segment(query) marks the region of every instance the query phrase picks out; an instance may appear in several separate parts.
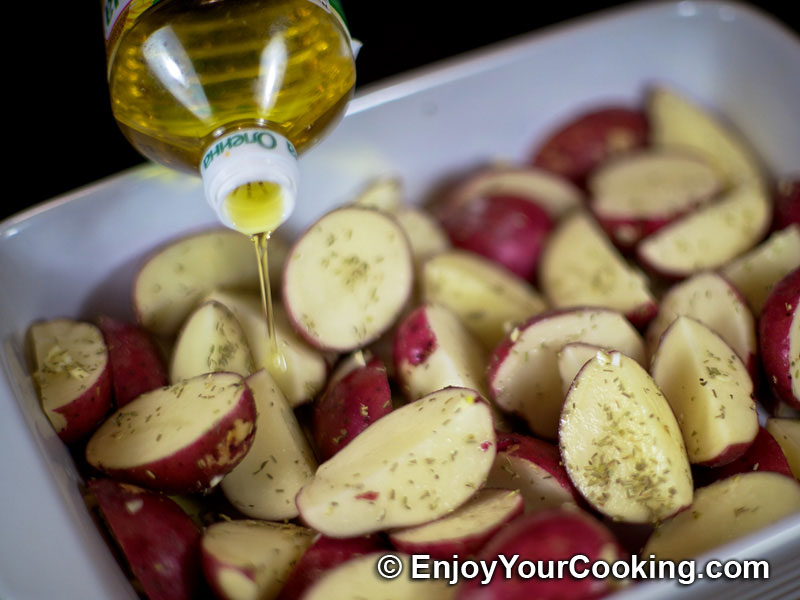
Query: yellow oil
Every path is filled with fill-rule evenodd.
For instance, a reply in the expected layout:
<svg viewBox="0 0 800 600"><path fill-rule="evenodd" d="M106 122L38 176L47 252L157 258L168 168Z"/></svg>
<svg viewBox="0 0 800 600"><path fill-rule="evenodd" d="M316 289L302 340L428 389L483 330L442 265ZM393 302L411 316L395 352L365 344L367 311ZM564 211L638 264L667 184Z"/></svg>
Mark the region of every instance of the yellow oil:
<svg viewBox="0 0 800 600"><path fill-rule="evenodd" d="M270 233L264 232L250 236L254 243L259 267L259 275L262 301L262 305L267 323L270 346L269 365L264 365L270 372L274 369L281 371L286 371L287 365L285 357L280 349L275 328L270 279L268 272L268 245Z"/></svg>
<svg viewBox="0 0 800 600"><path fill-rule="evenodd" d="M162 0L134 18L128 20L115 46L109 49L109 88L114 117L133 146L152 160L180 170L196 173L205 150L214 140L234 130L247 127L265 127L288 138L300 153L318 141L342 116L355 86L355 65L348 34L336 16L308 0Z"/></svg>
<svg viewBox="0 0 800 600"><path fill-rule="evenodd" d="M321 139L342 116L355 86L355 68L349 35L337 16L309 0L159 0L133 0L107 45L109 89L114 117L131 144L148 158L175 169L197 174L205 151L216 139L242 128L262 127L287 137L299 154ZM271 233L282 223L285 208L281 187L266 180L237 187L225 198L225 208L235 228L253 239L258 262L263 306L270 338L272 367L285 370L287 365L278 345L275 329L268 266L268 243Z"/></svg>

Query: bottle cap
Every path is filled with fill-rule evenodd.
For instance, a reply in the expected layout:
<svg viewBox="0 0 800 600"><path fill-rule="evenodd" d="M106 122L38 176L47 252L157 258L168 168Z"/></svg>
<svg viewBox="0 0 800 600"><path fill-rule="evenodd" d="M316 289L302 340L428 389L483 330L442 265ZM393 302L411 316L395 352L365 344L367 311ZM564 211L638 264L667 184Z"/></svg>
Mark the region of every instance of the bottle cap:
<svg viewBox="0 0 800 600"><path fill-rule="evenodd" d="M229 228L238 229L229 215L226 200L233 190L248 183L271 182L279 186L282 192L283 213L278 223L273 223L272 229L289 218L295 206L299 173L295 148L287 138L266 129L253 128L237 130L216 140L206 149L200 167L206 198L222 223Z"/></svg>

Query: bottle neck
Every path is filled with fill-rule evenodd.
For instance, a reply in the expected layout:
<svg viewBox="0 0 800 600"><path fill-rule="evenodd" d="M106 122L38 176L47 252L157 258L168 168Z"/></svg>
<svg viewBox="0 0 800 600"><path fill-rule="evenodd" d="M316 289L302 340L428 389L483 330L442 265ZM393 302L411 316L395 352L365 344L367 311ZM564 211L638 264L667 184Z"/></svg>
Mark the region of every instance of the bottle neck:
<svg viewBox="0 0 800 600"><path fill-rule="evenodd" d="M296 201L299 173L296 149L286 137L265 128L251 127L232 131L214 140L204 152L200 167L206 198L222 223L228 227L250 234L273 231L291 215Z"/></svg>

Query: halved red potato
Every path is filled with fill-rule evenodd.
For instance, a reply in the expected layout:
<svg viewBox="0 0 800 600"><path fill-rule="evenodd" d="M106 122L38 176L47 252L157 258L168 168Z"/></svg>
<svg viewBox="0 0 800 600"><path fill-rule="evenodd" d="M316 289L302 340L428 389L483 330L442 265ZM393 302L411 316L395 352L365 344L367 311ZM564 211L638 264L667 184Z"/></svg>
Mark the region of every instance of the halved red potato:
<svg viewBox="0 0 800 600"><path fill-rule="evenodd" d="M490 407L472 390L460 388L445 388L395 410L373 423L318 469L313 480L302 489L296 499L301 518L307 525L326 535L334 537L350 537L391 528L418 525L441 517L462 504L483 485L496 454L495 435Z"/></svg>
<svg viewBox="0 0 800 600"><path fill-rule="evenodd" d="M543 209L551 221L555 222L565 214L583 204L583 192L568 180L545 169L504 165L492 165L479 168L465 175L450 188L443 197L438 199L431 208L434 215L441 220L447 221L449 216L465 210L468 205L477 199L495 196L503 196L525 199Z"/></svg>
<svg viewBox="0 0 800 600"><path fill-rule="evenodd" d="M255 371L255 364L242 327L231 310L219 302L212 300L203 303L192 312L183 325L174 346L170 368L170 379L173 384L199 375L215 372L233 372L245 377Z"/></svg>
<svg viewBox="0 0 800 600"><path fill-rule="evenodd" d="M793 224L800 225L800 178L785 178L778 182L777 187L777 194L775 200L775 205L773 227L776 229L782 229Z"/></svg>
<svg viewBox="0 0 800 600"><path fill-rule="evenodd" d="M391 213L401 208L405 203L405 192L402 180L398 177L394 176L381 176L368 181L359 191L353 201L354 205L364 208L369 208Z"/></svg>
<svg viewBox="0 0 800 600"><path fill-rule="evenodd" d="M412 579L409 574L411 573L411 557L403 553L393 551L388 562L384 563L379 562L387 554L380 552L374 552L369 554L361 555L339 564L327 571L307 590L302 600L350 600L358 598L402 600L448 600L453 597L454 590L445 579L430 578L426 579ZM396 568L398 574L393 578L381 576L378 571L378 564L382 564L384 572L393 572Z"/></svg>
<svg viewBox="0 0 800 600"><path fill-rule="evenodd" d="M284 273L283 304L293 325L308 342L320 349L345 352L360 348L375 340L392 325L403 309L412 292L414 272L409 243L403 230L392 218L374 210L352 207L346 207L329 212L307 230L291 250Z"/></svg>
<svg viewBox="0 0 800 600"><path fill-rule="evenodd" d="M632 152L622 157L602 163L590 176L588 183L591 211L616 245L622 248L631 248L643 238L680 216L707 202L723 189L722 181L716 171L699 156L684 152L650 148Z"/></svg>
<svg viewBox="0 0 800 600"><path fill-rule="evenodd" d="M800 408L800 267L779 281L773 288L766 300L759 321L759 339L762 361L769 385L774 395L781 401L794 408Z"/></svg>
<svg viewBox="0 0 800 600"><path fill-rule="evenodd" d="M760 314L765 301L774 285L792 271L800 267L800 224L791 224L783 229L775 232L760 245L724 266L721 271L724 276L733 283L744 296L756 316Z"/></svg>
<svg viewBox="0 0 800 600"><path fill-rule="evenodd" d="M97 323L101 330L107 347L112 379L114 404L118 407L123 406L141 394L154 389L165 386L169 383L166 365L157 346L146 330L134 323L103 315L98 318Z"/></svg>
<svg viewBox="0 0 800 600"><path fill-rule="evenodd" d="M650 90L646 102L646 110L651 129L651 144L657 148L676 149L688 149L699 153L715 167L728 185L747 184L762 186L765 180L764 171L759 158L734 128L720 116L707 109L695 100L664 86L656 86Z"/></svg>
<svg viewBox="0 0 800 600"><path fill-rule="evenodd" d="M646 324L655 314L658 307L646 277L637 269L627 263L592 217L584 211L577 211L564 219L550 236L541 258L539 277L541 288L552 307L594 306L605 307L622 312L635 326Z"/></svg>
<svg viewBox="0 0 800 600"><path fill-rule="evenodd" d="M641 555L647 557L654 555L657 560L669 560L676 561L695 558L715 548L758 530L800 511L800 483L793 479L777 473L763 471L739 474L698 489L690 507L660 525L648 541Z"/></svg>
<svg viewBox="0 0 800 600"><path fill-rule="evenodd" d="M703 323L713 330L730 345L742 361L746 364L752 376L758 367L758 344L756 336L756 321L744 298L733 285L718 273L708 271L696 274L672 286L661 299L658 313L648 326L645 336L649 357L653 356L664 332L678 316L685 315Z"/></svg>
<svg viewBox="0 0 800 600"><path fill-rule="evenodd" d="M585 600L605 597L622 585L612 577L600 579L590 574L591 565L597 561L614 562L623 558L623 552L613 534L600 522L586 512L573 508L564 507L542 510L515 519L488 543L478 555L478 560L497 561L497 567L487 585L482 578L471 579L459 586L456 596L457 600L526 600L535 598L545 600ZM520 578L519 573L530 574L532 569L523 567L526 560L538 570L533 577ZM566 567L569 562L574 564L578 577L573 577ZM507 577L504 564L512 563L512 577ZM586 561L575 560L575 557L585 557ZM581 571L587 576L581 578Z"/></svg>
<svg viewBox="0 0 800 600"><path fill-rule="evenodd" d="M283 307L279 302L273 302L273 311L277 343L284 365L277 365L273 359L271 342L269 336L267 324L260 297L256 294L227 292L217 290L205 297L204 301L217 301L231 310L240 324L247 338L247 344L252 353L256 369L265 368L275 380L292 407L308 402L324 388L328 373L328 364L325 356L318 350L310 345L294 331Z"/></svg>
<svg viewBox="0 0 800 600"><path fill-rule="evenodd" d="M391 213L393 217L401 227L407 236L415 265L418 271L427 259L440 253L449 250L451 246L450 241L446 233L432 215L421 208L409 205L400 208Z"/></svg>
<svg viewBox="0 0 800 600"><path fill-rule="evenodd" d="M215 485L240 462L250 448L255 430L256 408L251 391L239 375L228 373L212 373L187 380L175 385L145 393L115 412L94 432L85 449L86 460L91 466L112 477L168 493L192 493L207 490Z"/></svg>
<svg viewBox="0 0 800 600"><path fill-rule="evenodd" d="M298 514L294 499L298 491L312 478L317 466L317 462L306 437L294 413L272 377L263 368L245 380L252 393L257 411L255 435L250 449L238 465L225 476L220 485L222 491L231 504L247 517L266 520L279 520L295 518Z"/></svg>
<svg viewBox="0 0 800 600"><path fill-rule="evenodd" d="M773 437L780 447L787 460L792 473L796 479L800 479L800 419L794 418L778 418L772 417L767 419L766 424L766 429Z"/></svg>
<svg viewBox="0 0 800 600"><path fill-rule="evenodd" d="M675 279L687 277L700 271L718 268L757 245L768 230L771 219L771 203L762 188L753 185L737 187L698 209L679 218L644 239L637 247L637 256L641 264L662 276Z"/></svg>
<svg viewBox="0 0 800 600"><path fill-rule="evenodd" d="M413 527L391 531L388 538L394 547L409 554L427 554L434 558L452 559L454 555L463 556L473 555L504 526L522 513L524 505L521 493L517 490L484 488L480 490L470 499L452 512L437 520Z"/></svg>
<svg viewBox="0 0 800 600"><path fill-rule="evenodd" d="M64 318L37 322L31 325L28 332L28 341L31 351L33 366L33 377L43 410L59 437L65 444L71 444L88 437L112 408L112 384L108 350L101 330L93 324Z"/></svg>
<svg viewBox="0 0 800 600"><path fill-rule="evenodd" d="M216 523L208 527L203 534L201 547L203 571L216 596L222 600L273 600L277 598L289 574L313 540L314 532L306 528L287 523L276 523L253 520L229 520Z"/></svg>
<svg viewBox="0 0 800 600"><path fill-rule="evenodd" d="M494 488L501 488L520 491L524 504L525 512L532 512L547 508L551 508L579 501L580 497L562 464L559 449L553 444L523 434L498 432L497 443L497 455L487 479L487 486Z"/></svg>
<svg viewBox="0 0 800 600"><path fill-rule="evenodd" d="M573 342L565 345L557 352L557 363L564 396L567 394L575 377L583 366L596 355L598 351L608 351L608 349L595 344L590 344L583 342Z"/></svg>
<svg viewBox="0 0 800 600"><path fill-rule="evenodd" d="M259 284L257 264L253 243L244 234L225 228L212 230L190 235L171 241L155 251L142 266L134 282L133 301L138 320L148 330L156 334L169 336L176 333L188 315L206 294L217 288L240 288L257 290Z"/></svg>
<svg viewBox="0 0 800 600"><path fill-rule="evenodd" d="M745 365L732 348L718 335L705 325L689 317L679 316L664 333L652 361L651 375L671 406L681 430L690 462L707 466L721 466L738 458L746 452L758 433L758 417L753 392L753 383Z"/></svg>
<svg viewBox="0 0 800 600"><path fill-rule="evenodd" d="M721 467L706 469L694 469L695 487L700 487L716 481L743 473L758 471L764 471L780 473L789 477L793 476L789 463L780 445L769 431L765 428L760 426L756 437L745 453L733 461Z"/></svg>
<svg viewBox="0 0 800 600"><path fill-rule="evenodd" d="M389 413L392 409L391 391L386 370L381 360L377 358L372 358L362 366L356 366L330 383L322 396L314 402L312 417L312 428L315 444L321 460L327 460L348 444L360 433L372 423Z"/></svg>
<svg viewBox="0 0 800 600"><path fill-rule="evenodd" d="M132 573L149 600L192 600L201 593L203 580L200 556L201 530L175 502L164 495L136 486L107 479L92 479L87 482L88 490L97 503L102 519L116 544L120 549Z"/></svg>
<svg viewBox="0 0 800 600"><path fill-rule="evenodd" d="M669 404L645 369L634 360L618 352L598 354L583 367L574 381L565 401L560 420L559 441L563 463L575 487L596 510L613 519L631 523L655 523L677 513L692 502L693 486L690 466L679 426Z"/></svg>
<svg viewBox="0 0 800 600"><path fill-rule="evenodd" d="M471 332L488 350L492 350L512 328L525 322L535 315L544 311L546 307L545 302L534 288L527 282L479 255L459 250L439 253L425 262L421 271L422 301L442 305L454 312Z"/></svg>
<svg viewBox="0 0 800 600"><path fill-rule="evenodd" d="M558 353L565 344L579 341L618 350L644 364L646 359L644 344L638 332L619 312L601 308L576 308L551 311L538 315L511 333L494 351L489 362L488 376L491 396L500 408L523 418L536 435L549 439L557 438L558 422L564 398L557 360Z"/></svg>
<svg viewBox="0 0 800 600"><path fill-rule="evenodd" d="M283 586L279 595L279 600L300 600L305 597L305 592L328 571L340 564L362 555L387 548L383 535L373 534L350 538L332 538L318 534L290 573Z"/></svg>
<svg viewBox="0 0 800 600"><path fill-rule="evenodd" d="M613 157L647 145L649 134L649 128L646 115L637 109L621 106L607 106L588 110L572 116L539 145L531 160L532 164L558 174L581 186L592 170L602 163Z"/></svg>
<svg viewBox="0 0 800 600"><path fill-rule="evenodd" d="M412 311L400 324L397 330L394 345L394 357L396 374L405 394L411 401L448 386L472 388L486 398L487 385L485 377L486 351L453 312L441 305L435 304L425 304Z"/></svg>

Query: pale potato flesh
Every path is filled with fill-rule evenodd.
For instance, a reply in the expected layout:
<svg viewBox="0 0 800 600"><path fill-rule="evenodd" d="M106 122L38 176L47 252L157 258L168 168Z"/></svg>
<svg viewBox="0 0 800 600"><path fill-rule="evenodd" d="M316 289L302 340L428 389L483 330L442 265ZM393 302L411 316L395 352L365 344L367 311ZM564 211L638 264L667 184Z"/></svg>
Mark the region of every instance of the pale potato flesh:
<svg viewBox="0 0 800 600"><path fill-rule="evenodd" d="M760 185L764 184L764 177L758 160L753 152L739 135L708 110L685 96L663 87L653 89L647 101L647 114L650 127L651 144L660 148L690 149L700 153L718 170L728 184L746 183Z"/></svg>
<svg viewBox="0 0 800 600"><path fill-rule="evenodd" d="M456 587L448 584L446 578L413 579L408 575L411 571L411 557L403 553L391 552L402 561L402 574L393 579L388 579L378 575L377 564L384 553L371 553L356 557L329 570L308 590L303 600L357 600L361 598L373 600L448 600L454 597Z"/></svg>
<svg viewBox="0 0 800 600"><path fill-rule="evenodd" d="M479 339L488 350L492 350L513 327L526 321L547 308L544 300L529 283L515 276L492 262L472 253L454 250L436 255L425 262L422 272L423 301L441 304L455 313L469 330Z"/></svg>
<svg viewBox="0 0 800 600"><path fill-rule="evenodd" d="M556 220L571 210L581 205L583 198L579 189L565 179L540 168L517 168L500 166L489 169L484 173L470 179L468 183L461 187L456 192L459 198L488 197L494 195L506 195L533 199L552 219Z"/></svg>
<svg viewBox="0 0 800 600"><path fill-rule="evenodd" d="M714 202L682 217L643 240L638 249L639 259L659 272L674 276L687 276L705 269L716 269L755 246L768 227L771 217L771 205L763 190L755 186L741 186L730 191Z"/></svg>
<svg viewBox="0 0 800 600"><path fill-rule="evenodd" d="M549 472L534 462L523 457L510 455L505 452L499 452L487 479L487 486L519 491L523 499L526 513L534 512L540 510L574 503L574 495Z"/></svg>
<svg viewBox="0 0 800 600"><path fill-rule="evenodd" d="M265 368L275 380L292 407L308 402L324 387L327 374L327 364L323 355L298 336L291 326L283 306L278 302L273 302L275 329L278 347L285 364L285 368L276 364L272 357L272 349L265 316L260 298L257 294L238 293L216 290L206 296L205 301L213 300L223 304L231 310L243 328L255 362L255 370Z"/></svg>
<svg viewBox="0 0 800 600"><path fill-rule="evenodd" d="M758 530L800 511L800 485L797 481L778 473L761 471L739 474L698 489L690 507L662 524L649 539L642 553L643 558L654 554L656 559L677 561L697 557L715 548Z"/></svg>
<svg viewBox="0 0 800 600"><path fill-rule="evenodd" d="M413 258L417 269L420 269L426 259L450 248L450 241L443 229L430 215L418 207L408 206L399 209L391 214L402 228L408 238Z"/></svg>
<svg viewBox="0 0 800 600"><path fill-rule="evenodd" d="M245 381L253 394L257 409L256 432L252 445L244 459L220 482L221 489L230 502L247 517L269 520L292 519L298 514L294 499L298 491L312 478L317 467L316 459L294 413L273 379L263 368Z"/></svg>
<svg viewBox="0 0 800 600"><path fill-rule="evenodd" d="M789 365L792 388L794 398L800 400L800 302L794 309L792 319L789 330Z"/></svg>
<svg viewBox="0 0 800 600"><path fill-rule="evenodd" d="M303 521L320 532L335 537L354 536L390 528L418 525L441 517L463 503L484 484L496 453L495 433L490 409L487 403L477 398L474 391L460 388L448 388L394 410L373 423L318 469L313 480L300 491L296 500Z"/></svg>
<svg viewBox="0 0 800 600"><path fill-rule="evenodd" d="M29 331L35 363L34 377L43 409L56 431L63 431L68 425L66 418L58 412L58 409L76 400L92 387L107 367L108 363L108 353L102 333L97 327L92 324L65 319L56 319L33 324Z"/></svg>
<svg viewBox="0 0 800 600"><path fill-rule="evenodd" d="M522 498L519 490L497 489L484 489L479 491L468 501L452 512L438 520L411 528L403 529L392 532L391 537L394 543L398 541L406 545L440 543L478 536L499 527L508 521L511 515L515 514L522 506Z"/></svg>
<svg viewBox="0 0 800 600"><path fill-rule="evenodd" d="M573 483L593 507L610 518L632 523L655 523L674 514L692 502L693 488L691 470L678 424L667 401L647 372L635 361L617 352L594 357L586 364L576 378L565 401L560 421L559 440L563 461Z"/></svg>
<svg viewBox="0 0 800 600"><path fill-rule="evenodd" d="M215 586L223 590L227 598L234 598L238 600L269 600L277 597L291 570L311 543L315 534L312 530L292 524L283 524L249 520L234 520L215 523L205 531L202 541L202 551L205 556L206 565L213 564L211 569L206 568L206 574Z"/></svg>
<svg viewBox="0 0 800 600"><path fill-rule="evenodd" d="M399 374L407 395L412 399L416 399L448 386L453 386L474 389L484 397L489 397L485 377L486 351L470 333L454 313L440 305L429 305L424 309L428 326L436 341L436 349L420 364L414 365L404 360L399 366Z"/></svg>
<svg viewBox="0 0 800 600"><path fill-rule="evenodd" d="M255 370L252 356L243 330L237 319L227 307L215 301L209 301L199 306L190 316L182 328L173 351L170 369L170 381L174 383L206 373L224 371L237 373L245 378Z"/></svg>
<svg viewBox="0 0 800 600"><path fill-rule="evenodd" d="M753 396L753 383L744 364L729 345L705 325L688 317L683 316L676 319L663 336L653 360L651 371L653 378L670 404L679 424L690 461L694 463L708 463L719 459L726 451L738 445L746 446L753 441L758 431L758 417Z"/></svg>
<svg viewBox="0 0 800 600"><path fill-rule="evenodd" d="M367 183L358 193L353 203L358 206L375 209L387 212L393 212L401 208L405 202L403 181L399 178L395 177L378 177Z"/></svg>
<svg viewBox="0 0 800 600"><path fill-rule="evenodd" d="M562 384L562 390L565 397L575 377L583 366L600 351L608 350L597 345L578 342L567 344L557 354L558 369Z"/></svg>
<svg viewBox="0 0 800 600"><path fill-rule="evenodd" d="M127 469L151 463L172 455L201 438L233 410L235 410L245 389L243 378L237 375L226 373L218 373L196 377L165 388L161 388L145 393L113 413L96 431L90 439L86 448L86 457L90 464L108 469ZM250 430L252 424L241 423L242 428ZM204 402L197 401L202 395Z"/></svg>
<svg viewBox="0 0 800 600"><path fill-rule="evenodd" d="M766 429L774 438L779 445L789 464L791 470L796 479L800 479L800 419L796 418L780 418L772 417L766 420Z"/></svg>
<svg viewBox="0 0 800 600"><path fill-rule="evenodd" d="M754 314L759 315L773 286L792 271L800 266L800 226L794 224L775 232L760 245L724 266L721 272L744 295Z"/></svg>
<svg viewBox="0 0 800 600"><path fill-rule="evenodd" d="M721 188L721 181L716 171L698 155L653 149L648 149L611 162L605 167L601 167L590 179L589 186L592 191L592 210L601 216L624 218L662 217L667 218L684 212L710 199Z"/></svg>
<svg viewBox="0 0 800 600"><path fill-rule="evenodd" d="M734 350L739 357L746 363L757 353L756 326L752 312L729 282L715 272L703 272L695 275L675 285L665 294L659 306L659 312L647 328L646 339L650 356L654 354L663 333L678 316L685 315L703 323L723 338Z"/></svg>
<svg viewBox="0 0 800 600"><path fill-rule="evenodd" d="M594 306L605 307L629 314L655 302L644 275L628 264L613 246L605 234L588 214L582 211L577 211L565 219L551 235L544 249L540 265L540 278L542 290L553 307Z"/></svg>
<svg viewBox="0 0 800 600"><path fill-rule="evenodd" d="M495 401L503 409L522 416L535 434L550 439L556 439L559 415L564 398L557 357L558 353L565 344L578 341L603 346L620 351L643 364L646 360L644 344L639 334L622 315L614 311L599 309L578 309L543 316L522 330L511 333L512 347L497 369L490 383Z"/></svg>
<svg viewBox="0 0 800 600"><path fill-rule="evenodd" d="M408 240L402 229L392 218L374 210L350 207L336 210L325 215L302 236L291 252L285 269L283 293L284 305L295 325L311 343L318 347L341 352L357 349L373 341L392 325L404 307L411 293L414 276L412 259Z"/></svg>
<svg viewBox="0 0 800 600"><path fill-rule="evenodd" d="M171 335L176 333L188 315L208 292L217 288L231 288L258 289L258 268L254 245L245 235L228 229L219 229L188 236L171 243L160 249L144 264L136 279L134 287L134 303L140 322L151 332L162 335Z"/></svg>

